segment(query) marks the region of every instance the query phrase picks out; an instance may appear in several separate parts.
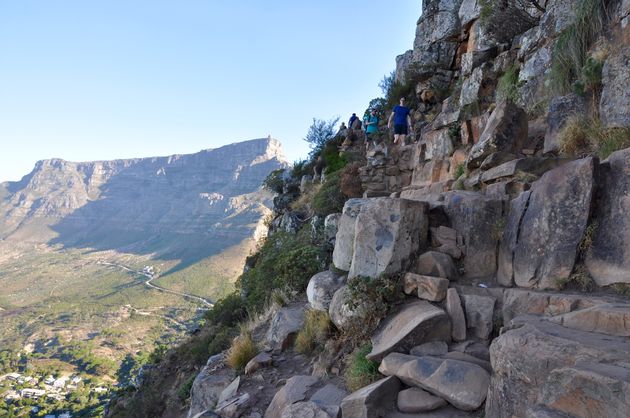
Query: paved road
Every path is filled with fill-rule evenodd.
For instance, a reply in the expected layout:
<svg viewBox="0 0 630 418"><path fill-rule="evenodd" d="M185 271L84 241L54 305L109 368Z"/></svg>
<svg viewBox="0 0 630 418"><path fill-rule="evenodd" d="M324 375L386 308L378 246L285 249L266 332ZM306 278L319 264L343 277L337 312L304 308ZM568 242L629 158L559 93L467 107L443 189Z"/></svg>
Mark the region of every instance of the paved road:
<svg viewBox="0 0 630 418"><path fill-rule="evenodd" d="M198 296L172 290L153 284L152 281L158 277L146 272L134 270L126 266L118 264L107 262L99 262L99 264L117 267L136 274L141 275L148 279L144 282L147 287L160 291L173 294L202 303L211 309L213 307L213 303L209 300Z"/></svg>

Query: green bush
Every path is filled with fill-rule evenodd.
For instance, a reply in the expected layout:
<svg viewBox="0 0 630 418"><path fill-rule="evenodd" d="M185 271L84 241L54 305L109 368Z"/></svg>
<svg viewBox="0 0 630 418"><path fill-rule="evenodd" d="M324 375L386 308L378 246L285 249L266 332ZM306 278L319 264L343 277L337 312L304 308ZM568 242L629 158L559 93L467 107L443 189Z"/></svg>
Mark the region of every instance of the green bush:
<svg viewBox="0 0 630 418"><path fill-rule="evenodd" d="M194 375L192 376L191 376L178 388L177 393L178 398L182 401L184 401L189 398L193 383L195 379L195 375Z"/></svg>
<svg viewBox="0 0 630 418"><path fill-rule="evenodd" d="M341 189L341 178L339 171L327 175L325 180L321 187L315 195L313 199L313 207L317 215L324 216L333 213L341 212L343 208L346 198Z"/></svg>
<svg viewBox="0 0 630 418"><path fill-rule="evenodd" d="M348 160L345 154L340 154L337 141L332 141L327 143L323 149L321 155L324 161L326 174L330 174L335 172L343 168L348 164Z"/></svg>
<svg viewBox="0 0 630 418"><path fill-rule="evenodd" d="M213 308L209 310L204 314L207 321L213 324L228 327L233 327L247 317L247 312L244 306L243 301L239 294L233 293L226 296L215 303Z"/></svg>
<svg viewBox="0 0 630 418"><path fill-rule="evenodd" d="M284 182L283 176L284 178L285 169L278 169L273 171L264 179L262 183L263 187L275 193L279 194L283 192Z"/></svg>
<svg viewBox="0 0 630 418"><path fill-rule="evenodd" d="M268 300L275 289L303 291L313 275L323 269L327 263L328 255L322 247L311 241L309 224L296 234L292 234L282 231L277 231L266 238L259 251L255 265L246 272L241 275L237 281L237 287L245 296L244 303L251 312L261 309Z"/></svg>

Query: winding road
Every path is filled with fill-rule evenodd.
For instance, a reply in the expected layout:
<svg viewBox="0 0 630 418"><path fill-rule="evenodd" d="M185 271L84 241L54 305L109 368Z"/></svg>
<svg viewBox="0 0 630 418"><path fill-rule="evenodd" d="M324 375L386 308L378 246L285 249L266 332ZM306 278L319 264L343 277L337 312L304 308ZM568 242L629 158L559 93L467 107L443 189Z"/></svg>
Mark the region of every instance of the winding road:
<svg viewBox="0 0 630 418"><path fill-rule="evenodd" d="M160 291L176 295L196 301L201 303L210 308L211 308L215 305L209 300L198 296L172 290L154 284L151 282L159 276L155 275L147 272L134 270L126 266L118 264L103 261L99 261L98 264L116 267L145 277L148 279L143 283L148 287Z"/></svg>

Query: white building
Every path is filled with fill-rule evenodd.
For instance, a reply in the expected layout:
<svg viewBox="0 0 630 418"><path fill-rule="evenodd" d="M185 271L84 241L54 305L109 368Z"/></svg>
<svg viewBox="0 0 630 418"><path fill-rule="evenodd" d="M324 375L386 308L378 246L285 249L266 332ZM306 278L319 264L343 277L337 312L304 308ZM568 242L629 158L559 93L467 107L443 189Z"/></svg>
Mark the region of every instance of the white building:
<svg viewBox="0 0 630 418"><path fill-rule="evenodd" d="M47 391L43 390L37 389L32 389L28 388L30 389L22 389L20 393L22 397L27 398L37 399L45 395Z"/></svg>
<svg viewBox="0 0 630 418"><path fill-rule="evenodd" d="M6 377L7 379L13 381L17 381L22 375L18 373L10 373L6 375Z"/></svg>
<svg viewBox="0 0 630 418"><path fill-rule="evenodd" d="M54 377L52 376L48 376L44 381L45 384L49 385L53 385L53 384L55 381Z"/></svg>

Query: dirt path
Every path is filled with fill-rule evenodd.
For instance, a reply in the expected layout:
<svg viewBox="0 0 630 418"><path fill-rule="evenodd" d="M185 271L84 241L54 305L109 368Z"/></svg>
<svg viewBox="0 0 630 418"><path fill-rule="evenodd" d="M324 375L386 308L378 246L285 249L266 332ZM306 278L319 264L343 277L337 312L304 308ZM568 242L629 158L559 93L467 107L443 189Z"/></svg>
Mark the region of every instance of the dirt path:
<svg viewBox="0 0 630 418"><path fill-rule="evenodd" d="M148 279L143 282L146 286L152 289L176 295L196 301L202 303L209 308L212 308L214 304L209 300L198 296L172 290L153 284L152 281L158 277L152 274L146 272L134 270L126 266L109 262L99 261L98 264L116 267L143 276Z"/></svg>

